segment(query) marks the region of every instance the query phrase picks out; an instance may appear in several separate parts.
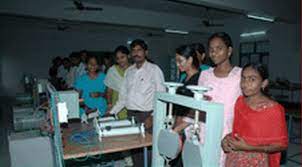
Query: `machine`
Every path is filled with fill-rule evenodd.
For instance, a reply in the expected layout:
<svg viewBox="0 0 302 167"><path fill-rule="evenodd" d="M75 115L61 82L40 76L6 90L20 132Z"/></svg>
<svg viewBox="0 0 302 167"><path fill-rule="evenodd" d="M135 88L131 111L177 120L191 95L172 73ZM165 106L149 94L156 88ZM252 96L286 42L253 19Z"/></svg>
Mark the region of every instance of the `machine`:
<svg viewBox="0 0 302 167"><path fill-rule="evenodd" d="M95 118L93 123L97 133L99 136L99 141L103 141L102 140L103 137L118 136L122 135L141 134L144 138L145 134L145 131L144 124L136 124L133 116L131 120L131 121L126 119L124 120L113 120L109 118L110 119L102 118L99 120Z"/></svg>
<svg viewBox="0 0 302 167"><path fill-rule="evenodd" d="M195 91L195 98L169 93L156 92L155 107L153 122L153 130L152 167L161 167L165 166L166 157L163 156L157 146L159 145L161 135L160 134L161 131L167 129L166 122L167 117L169 117L169 114L167 114L167 104L171 103L176 104L196 110L196 112L206 112L205 132L205 136L204 143L200 143L198 139L194 138L184 142L185 143L182 156L184 161L189 163L184 163L185 167L199 166L214 167L219 167L220 151L220 143L223 130L223 105L221 104L208 101L202 99L202 95L204 91L208 90L208 88L199 87L191 87L191 89ZM198 129L198 125L196 122L198 114L196 114L195 119L195 127L192 132L195 133Z"/></svg>

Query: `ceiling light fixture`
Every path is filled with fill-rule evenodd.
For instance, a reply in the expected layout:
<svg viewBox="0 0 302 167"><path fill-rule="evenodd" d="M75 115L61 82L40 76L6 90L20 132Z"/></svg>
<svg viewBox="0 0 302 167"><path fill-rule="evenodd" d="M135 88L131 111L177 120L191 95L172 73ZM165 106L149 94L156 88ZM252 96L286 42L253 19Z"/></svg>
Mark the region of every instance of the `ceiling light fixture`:
<svg viewBox="0 0 302 167"><path fill-rule="evenodd" d="M264 21L270 22L274 22L274 18L273 17L263 16L252 14L247 14L247 17L253 19Z"/></svg>
<svg viewBox="0 0 302 167"><path fill-rule="evenodd" d="M166 29L164 30L166 33L170 33L179 34L186 35L190 33L187 31L178 30L170 29Z"/></svg>
<svg viewBox="0 0 302 167"><path fill-rule="evenodd" d="M254 32L244 33L240 34L240 37L249 37L254 36L265 35L266 33L266 31L256 31L258 32Z"/></svg>

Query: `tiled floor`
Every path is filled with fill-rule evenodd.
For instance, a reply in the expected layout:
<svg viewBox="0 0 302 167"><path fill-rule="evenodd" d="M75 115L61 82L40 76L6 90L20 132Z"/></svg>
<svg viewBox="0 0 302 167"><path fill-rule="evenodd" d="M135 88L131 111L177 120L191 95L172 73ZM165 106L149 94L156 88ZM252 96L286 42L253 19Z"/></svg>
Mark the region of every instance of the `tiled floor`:
<svg viewBox="0 0 302 167"><path fill-rule="evenodd" d="M9 105L11 100L8 100L10 99L4 97L0 97L1 104L0 105L0 161L1 167L10 167L10 162L8 148L7 136L8 132L12 129L12 115L10 111ZM288 159L286 164L281 166L284 167L300 167L301 165L301 153L301 144L294 144L290 143L289 145L288 152ZM296 123L299 127L301 124L301 122L297 122ZM300 162L300 165L299 163L295 162Z"/></svg>
<svg viewBox="0 0 302 167"><path fill-rule="evenodd" d="M288 159L286 164L281 166L284 167L301 167L301 158L301 154L298 154L302 152L301 147L301 145L295 144L289 144L288 153ZM300 164L296 163L297 162L299 162L300 162ZM295 160L293 161L291 160ZM295 161L296 161L295 163L294 161Z"/></svg>
<svg viewBox="0 0 302 167"><path fill-rule="evenodd" d="M1 100L0 107L0 158L1 166L6 167L10 167L10 162L8 149L8 145L7 136L8 132L12 126L11 121L12 119L10 110L9 105L10 101L9 98L5 97L0 97L0 102Z"/></svg>

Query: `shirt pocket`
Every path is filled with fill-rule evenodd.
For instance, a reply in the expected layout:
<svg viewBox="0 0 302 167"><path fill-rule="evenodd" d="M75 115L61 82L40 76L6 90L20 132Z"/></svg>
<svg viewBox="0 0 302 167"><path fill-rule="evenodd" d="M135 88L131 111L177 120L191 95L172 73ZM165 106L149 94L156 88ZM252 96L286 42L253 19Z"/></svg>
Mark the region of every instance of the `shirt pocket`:
<svg viewBox="0 0 302 167"><path fill-rule="evenodd" d="M153 89L154 91L153 84L154 86L151 75L141 75L137 81L137 85L136 83L138 89L140 93L144 94L148 94L152 92Z"/></svg>

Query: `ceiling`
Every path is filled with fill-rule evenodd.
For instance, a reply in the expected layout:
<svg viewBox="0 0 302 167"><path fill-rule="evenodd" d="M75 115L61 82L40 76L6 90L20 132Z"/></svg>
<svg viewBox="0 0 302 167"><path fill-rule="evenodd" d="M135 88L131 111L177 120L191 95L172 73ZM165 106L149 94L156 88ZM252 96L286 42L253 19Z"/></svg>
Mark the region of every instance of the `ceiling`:
<svg viewBox="0 0 302 167"><path fill-rule="evenodd" d="M171 14L175 14L185 16L201 18L209 16L211 19L216 20L222 20L228 18L236 17L241 13L238 11L231 11L219 9L218 8L208 7L203 5L199 5L191 3L187 3L179 1L171 0L82 0L83 3L93 4L98 6L107 5L115 6L124 7L135 9L146 10L151 11L162 12Z"/></svg>
<svg viewBox="0 0 302 167"><path fill-rule="evenodd" d="M300 0L291 0L285 3L284 0L268 0L264 1L260 0L248 0L244 1L240 0L81 0L81 2L89 4L98 6L107 5L123 7L134 9L146 10L150 11L167 13L198 18L204 18L206 17L213 20L222 20L235 18L239 16L243 16L250 12L257 13L274 17L278 18L279 21L284 21L292 23L296 23L299 21L301 8L300 9L301 4Z"/></svg>
<svg viewBox="0 0 302 167"><path fill-rule="evenodd" d="M66 30L66 27L75 27L79 29L83 29L89 27L94 27L104 25L112 29L112 26L116 26L126 28L132 28L154 30L161 31L165 28L180 29L201 33L206 32L209 28L203 25L203 20L209 20L212 22L216 20L221 20L233 18L239 16L239 14L233 12L218 10L199 5L190 4L168 0L81 0L81 2L84 6L97 8L99 7L103 9L102 11L96 11L76 10L73 0L52 0L52 3L46 0L29 0L25 2L21 2L17 0L10 0L12 1L0 2L0 14L2 23L14 25L25 25L31 27L36 26L62 30Z"/></svg>
<svg viewBox="0 0 302 167"><path fill-rule="evenodd" d="M115 28L114 26L122 28L141 29L147 29L156 31L171 27L177 29L201 33L206 32L210 32L212 27L208 27L203 24L202 20L209 20L216 23L222 23L226 20L233 20L244 17L248 9L244 6L250 6L255 8L260 5L260 0L241 1L239 0L155 0L81 0L84 6L95 7L99 7L103 9L102 11L91 11L65 10L69 8L76 8L72 0L52 0L52 4L47 0L28 0L26 1L12 0L0 2L0 17L2 24L7 23L17 25L37 26L49 28L55 28L63 30L68 26L76 27L80 30L89 27L88 29L97 29L99 25L110 30ZM290 10L294 13L287 12L283 12L285 17L290 14L295 16L300 7L293 8L289 8L300 3L300 1L293 0L287 3L288 6L278 3L284 0L275 0L276 2L274 9L282 12L285 8ZM234 2L238 1L236 9L226 7L222 7L216 4L223 3ZM272 8L267 2L262 5L267 9ZM200 2L213 2L212 6L208 3L202 3ZM231 3L227 5L233 6Z"/></svg>

